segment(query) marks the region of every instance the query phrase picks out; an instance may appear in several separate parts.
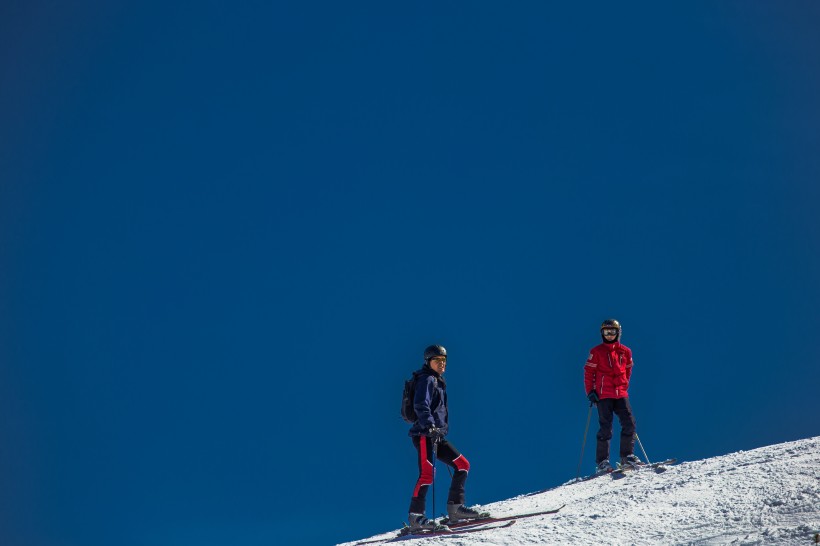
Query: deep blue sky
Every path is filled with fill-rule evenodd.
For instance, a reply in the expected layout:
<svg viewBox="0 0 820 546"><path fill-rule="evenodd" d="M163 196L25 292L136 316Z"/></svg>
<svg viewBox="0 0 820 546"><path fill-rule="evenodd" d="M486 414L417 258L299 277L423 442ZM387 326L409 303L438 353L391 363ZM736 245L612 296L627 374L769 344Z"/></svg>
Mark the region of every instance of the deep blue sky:
<svg viewBox="0 0 820 546"><path fill-rule="evenodd" d="M420 363L424 346L441 342L450 352L451 439L472 462L467 502L486 503L562 483L575 476L586 415L581 369L603 318L619 318L636 361L631 394L641 437L651 458L696 459L818 434L816 353L820 294L820 3L749 1L620 4L320 2L54 2L6 0L0 10L0 541L5 546L248 546L346 541L400 525L416 475L415 454L398 413L401 383ZM441 468L438 507L443 507L447 476ZM583 465L590 471L594 451L588 443Z"/></svg>

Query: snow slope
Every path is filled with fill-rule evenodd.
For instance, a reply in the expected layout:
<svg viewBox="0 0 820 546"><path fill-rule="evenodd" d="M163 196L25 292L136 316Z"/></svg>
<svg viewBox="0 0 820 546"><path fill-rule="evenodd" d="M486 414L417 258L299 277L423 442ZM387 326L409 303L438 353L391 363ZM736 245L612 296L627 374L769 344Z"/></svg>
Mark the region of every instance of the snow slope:
<svg viewBox="0 0 820 546"><path fill-rule="evenodd" d="M546 544L599 545L685 544L690 545L814 545L814 534L820 532L820 436L813 438L780 444L698 461L681 463L660 474L645 471L629 474L621 479L605 476L584 482L566 484L547 491L526 495L482 506L494 515L503 516L537 511L566 505L558 514L518 520L512 527L471 534L418 538L408 541L415 546L438 544L449 546ZM397 531L393 531L362 540L393 537Z"/></svg>

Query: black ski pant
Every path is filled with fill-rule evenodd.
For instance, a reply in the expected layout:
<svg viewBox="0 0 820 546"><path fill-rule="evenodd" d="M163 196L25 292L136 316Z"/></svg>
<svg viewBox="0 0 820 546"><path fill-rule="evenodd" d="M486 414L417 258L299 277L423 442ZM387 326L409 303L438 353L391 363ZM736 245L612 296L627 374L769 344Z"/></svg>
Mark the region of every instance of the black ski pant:
<svg viewBox="0 0 820 546"><path fill-rule="evenodd" d="M632 454L634 449L636 424L628 398L615 399L611 398L600 399L597 404L600 428L597 434L596 464L609 459L610 441L612 437L613 414L618 416L621 428L620 443L620 457L624 457Z"/></svg>
<svg viewBox="0 0 820 546"><path fill-rule="evenodd" d="M421 514L425 514L425 501L427 492L434 479L433 454L434 441L430 438L425 436L412 437L412 442L418 453L419 477L414 488L409 508L409 512ZM454 469L448 496L448 503L454 503L463 504L465 500L465 484L470 465L466 458L447 439L441 439L436 445L436 458Z"/></svg>

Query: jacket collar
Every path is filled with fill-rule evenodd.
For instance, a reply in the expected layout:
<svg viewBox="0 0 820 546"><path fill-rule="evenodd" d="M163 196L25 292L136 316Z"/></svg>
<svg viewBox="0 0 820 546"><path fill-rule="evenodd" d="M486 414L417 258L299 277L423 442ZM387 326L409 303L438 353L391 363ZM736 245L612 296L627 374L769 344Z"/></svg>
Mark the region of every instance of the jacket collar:
<svg viewBox="0 0 820 546"><path fill-rule="evenodd" d="M444 385L446 386L446 383L442 375L441 375L436 371L431 368L428 363L425 363L421 370L418 373L421 375L430 375L434 377Z"/></svg>

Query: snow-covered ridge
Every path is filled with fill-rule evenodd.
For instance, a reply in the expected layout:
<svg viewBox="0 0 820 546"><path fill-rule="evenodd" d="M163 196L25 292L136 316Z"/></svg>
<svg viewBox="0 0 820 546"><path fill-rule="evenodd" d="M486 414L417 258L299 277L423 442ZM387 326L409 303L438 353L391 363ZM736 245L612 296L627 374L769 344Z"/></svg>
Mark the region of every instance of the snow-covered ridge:
<svg viewBox="0 0 820 546"><path fill-rule="evenodd" d="M412 539L413 546L440 544L449 546L547 544L598 545L678 545L809 545L815 543L815 534L820 532L820 436L671 466L665 473L641 472L632 473L621 479L606 476L575 484L566 484L544 492L522 496L482 506L497 517L537 511L566 505L558 514L518 520L512 527L459 536L455 535ZM361 540L394 537L396 531Z"/></svg>

